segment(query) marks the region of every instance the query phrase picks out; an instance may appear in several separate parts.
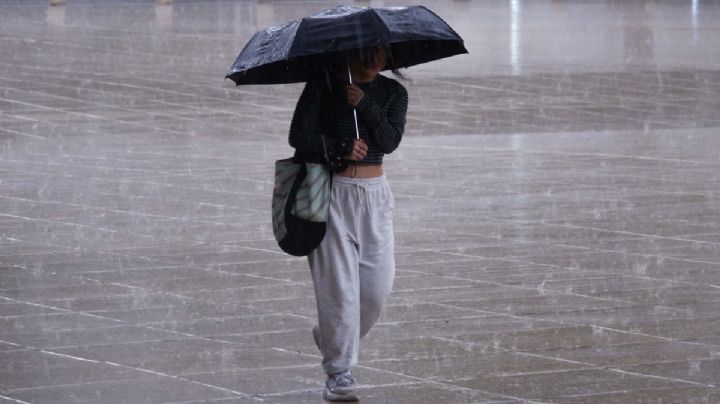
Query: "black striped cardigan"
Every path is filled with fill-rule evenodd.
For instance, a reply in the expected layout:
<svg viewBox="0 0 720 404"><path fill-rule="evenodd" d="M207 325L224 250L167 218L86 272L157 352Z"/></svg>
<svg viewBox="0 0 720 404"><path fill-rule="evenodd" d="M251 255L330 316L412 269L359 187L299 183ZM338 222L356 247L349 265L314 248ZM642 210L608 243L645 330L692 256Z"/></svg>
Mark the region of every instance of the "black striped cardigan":
<svg viewBox="0 0 720 404"><path fill-rule="evenodd" d="M330 155L340 159L350 153L352 142L356 137L355 126L352 109L346 102L345 84L337 80L329 82L323 77L308 81L297 103L289 131L289 144L304 156L312 155L319 156L323 154L321 135L325 138L325 142ZM365 158L356 164L380 164L383 160L383 155L391 153L398 147L404 131L408 101L407 91L403 85L393 79L378 74L373 82L356 84L366 93L357 107L358 125L360 136L368 144L368 152ZM328 83L333 90L329 92Z"/></svg>

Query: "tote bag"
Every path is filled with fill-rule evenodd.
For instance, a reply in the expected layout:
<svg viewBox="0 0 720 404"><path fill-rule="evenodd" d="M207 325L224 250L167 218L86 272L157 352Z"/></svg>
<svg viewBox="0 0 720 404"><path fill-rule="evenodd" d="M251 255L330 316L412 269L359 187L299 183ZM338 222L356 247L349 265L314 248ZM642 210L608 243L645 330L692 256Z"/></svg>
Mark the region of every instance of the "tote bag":
<svg viewBox="0 0 720 404"><path fill-rule="evenodd" d="M315 163L299 162L292 158L275 161L275 178L272 202L272 221L274 235L281 249L287 253L296 256L305 256L314 250L324 238L328 216L330 199L331 175L324 164Z"/></svg>

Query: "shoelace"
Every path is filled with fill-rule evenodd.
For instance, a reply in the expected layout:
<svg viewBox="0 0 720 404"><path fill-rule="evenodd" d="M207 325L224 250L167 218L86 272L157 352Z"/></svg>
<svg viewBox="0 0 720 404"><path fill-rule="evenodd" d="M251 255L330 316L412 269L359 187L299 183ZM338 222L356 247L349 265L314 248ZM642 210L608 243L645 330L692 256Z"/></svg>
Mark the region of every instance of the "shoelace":
<svg viewBox="0 0 720 404"><path fill-rule="evenodd" d="M341 387L345 387L350 386L354 384L354 380L351 375L350 373L342 373L336 376L333 376L335 386Z"/></svg>

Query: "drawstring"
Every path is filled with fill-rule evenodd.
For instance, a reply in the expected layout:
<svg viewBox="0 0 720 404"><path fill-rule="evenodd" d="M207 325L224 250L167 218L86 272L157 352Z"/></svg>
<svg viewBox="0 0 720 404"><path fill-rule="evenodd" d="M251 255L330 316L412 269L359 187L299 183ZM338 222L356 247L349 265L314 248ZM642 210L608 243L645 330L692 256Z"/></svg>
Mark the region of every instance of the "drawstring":
<svg viewBox="0 0 720 404"><path fill-rule="evenodd" d="M368 189L366 185L358 183L356 183L356 191L359 197L362 189L362 191L363 195L359 198L361 198L361 203L362 207L366 214L370 214L370 203L371 205ZM362 203L362 199L364 199L364 203Z"/></svg>
<svg viewBox="0 0 720 404"><path fill-rule="evenodd" d="M385 178L353 179L343 176L333 176L333 186L344 187L350 195L353 195L351 203L359 205L358 208L362 211L371 214L373 199L377 192L382 192L383 189L387 190L387 184L383 185Z"/></svg>

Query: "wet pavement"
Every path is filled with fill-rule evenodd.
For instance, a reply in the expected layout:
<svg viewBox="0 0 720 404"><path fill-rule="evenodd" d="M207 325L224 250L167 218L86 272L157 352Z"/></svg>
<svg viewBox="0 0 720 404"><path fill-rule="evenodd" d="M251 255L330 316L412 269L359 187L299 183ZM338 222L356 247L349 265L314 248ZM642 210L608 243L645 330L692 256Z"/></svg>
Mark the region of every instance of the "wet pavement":
<svg viewBox="0 0 720 404"><path fill-rule="evenodd" d="M720 7L716 1L426 1L465 38L470 54L407 70L410 104L406 135L399 150L386 158L386 171L396 198L397 276L391 300L379 324L364 341L356 374L365 403L720 403L720 173ZM320 403L323 377L310 331L316 311L306 261L283 254L274 244L269 209L274 160L291 155L286 139L289 122L301 85L235 87L222 77L254 30L334 6L330 1L149 2L68 0L64 7L48 7L47 1L0 2L0 403ZM406 4L372 0L355 3L374 6Z"/></svg>

